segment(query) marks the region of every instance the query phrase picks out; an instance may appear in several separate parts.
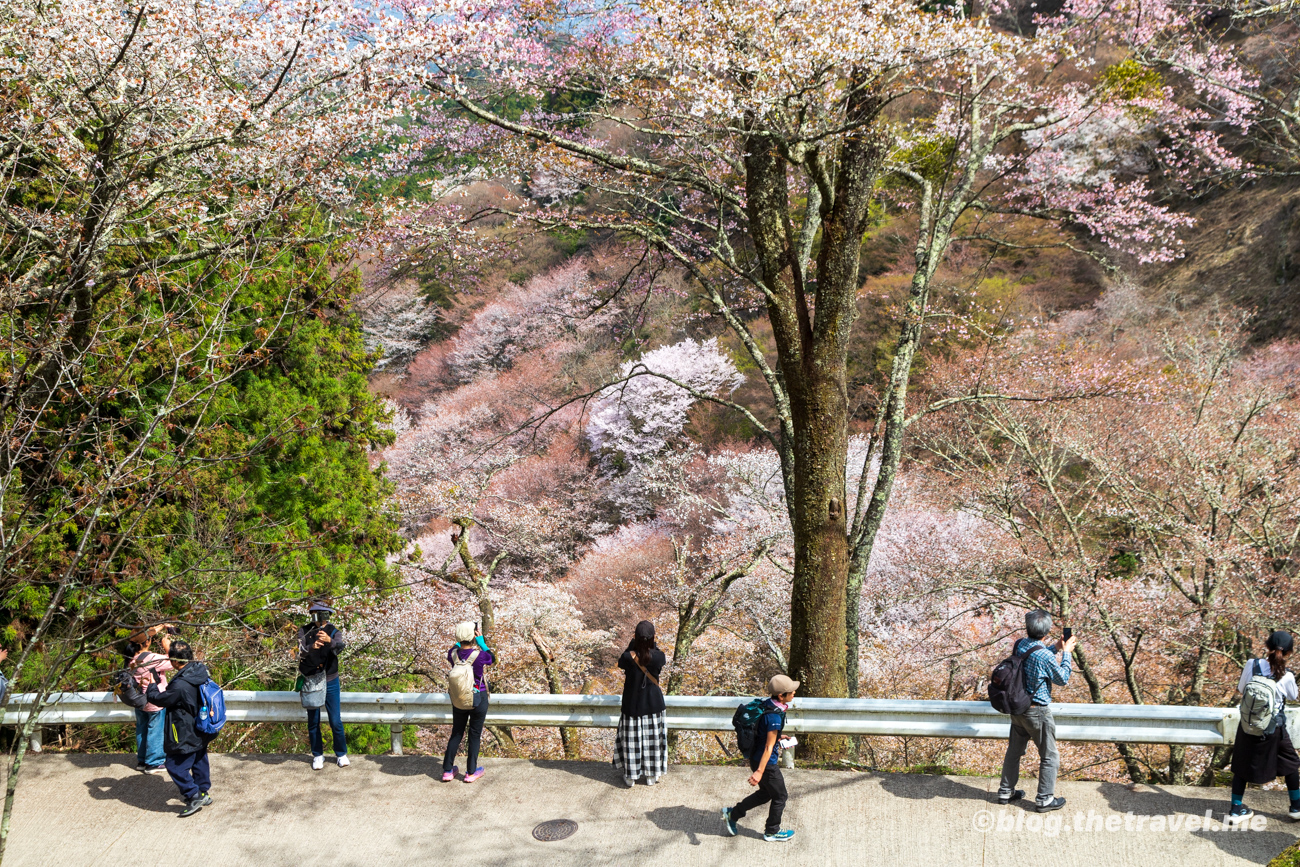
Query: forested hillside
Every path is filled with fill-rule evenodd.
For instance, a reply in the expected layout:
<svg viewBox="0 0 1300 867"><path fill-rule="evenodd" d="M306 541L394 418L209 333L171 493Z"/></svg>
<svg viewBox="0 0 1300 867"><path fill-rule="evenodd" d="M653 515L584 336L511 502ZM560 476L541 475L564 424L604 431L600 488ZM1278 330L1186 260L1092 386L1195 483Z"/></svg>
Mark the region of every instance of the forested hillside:
<svg viewBox="0 0 1300 867"><path fill-rule="evenodd" d="M0 226L0 593L14 683L33 692L102 688L141 624L180 623L227 686L289 688L295 675L293 634L309 596L331 595L349 634L349 687L441 690L454 623L475 619L497 652L495 691L617 692L615 660L641 618L657 624L669 694L750 694L778 670L803 680L806 696L979 699L1028 608L1044 607L1082 639L1064 701L1224 704L1268 629L1294 626L1300 518L1300 14L1293 5L1204 7L1165 0L972 5L826 0L606 4L205 0L185 7L21 0L0 11L2 222ZM1212 782L1227 753L1119 745L1067 750L1065 772L1145 781ZM810 760L988 770L987 748L971 743L819 737L800 747ZM493 751L605 757L575 732L493 729ZM674 745L682 759L722 758L717 738L683 735ZM295 750L299 733L245 730L237 743Z"/></svg>
<svg viewBox="0 0 1300 867"><path fill-rule="evenodd" d="M1297 258L1300 242L1294 148L1265 124L1228 135L1217 167L1181 184L1160 150L1169 144L1145 108L1114 116L1092 115L1054 145L1058 167L1100 183L1143 181L1168 211L1162 217L1133 202L1132 221L1173 225L1164 252L1107 240L1081 224L1043 224L1041 212L1003 213L996 228L953 241L933 279L906 410L912 416L892 496L866 571L850 602L857 672L849 693L875 697L982 698L991 664L1003 655L1025 609L1044 605L1086 638L1065 701L1231 703L1236 670L1267 630L1291 622L1297 509ZM373 275L363 309L369 343L386 354L371 386L397 408L397 443L382 452L410 541L401 570L416 585L366 618L389 670L441 678L440 649L458 618L483 619L510 662L499 677L509 690L616 691L620 676L612 664L639 618L656 622L671 660L666 690L692 694L750 693L767 674L789 668L794 547L779 453L764 431L780 427L772 392L744 343L751 339L773 370L781 363L763 306L736 294L740 334L708 299L702 276L607 216L629 194L560 164L514 180L470 181L455 202L476 221L481 254L459 282L417 267ZM861 247L847 360L847 504L878 479L883 410L914 274L918 227L907 201L886 193L872 209ZM1116 778L1210 781L1224 757L1155 749L1075 748L1067 766ZM1293 23L1212 27L1215 37L1244 49L1283 92L1295 92ZM997 766L976 746L875 740L852 746L869 765ZM1102 68L1141 102L1163 86L1177 103L1191 94L1185 77L1141 73L1121 62ZM651 150L648 134L606 120L599 139L636 154ZM916 105L900 104L891 117L901 124L925 119ZM561 748L551 733L531 748ZM693 749L722 755L707 737Z"/></svg>

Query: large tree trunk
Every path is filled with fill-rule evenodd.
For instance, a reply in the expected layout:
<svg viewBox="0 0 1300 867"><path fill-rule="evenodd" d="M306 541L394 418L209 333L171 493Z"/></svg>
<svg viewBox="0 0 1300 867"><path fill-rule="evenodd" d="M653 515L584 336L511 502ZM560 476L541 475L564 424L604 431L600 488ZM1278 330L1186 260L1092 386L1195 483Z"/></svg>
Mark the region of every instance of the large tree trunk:
<svg viewBox="0 0 1300 867"><path fill-rule="evenodd" d="M836 382L819 383L814 400L801 413L794 395L796 439L793 537L795 558L791 608L790 674L802 683L801 691L807 695L840 697L847 694L845 662L846 626L845 613L848 565L848 542L845 521L845 459L847 444L842 365Z"/></svg>
<svg viewBox="0 0 1300 867"><path fill-rule="evenodd" d="M795 552L791 604L790 674L801 683L802 695L840 697L847 695L845 614L849 550L845 500L848 408L846 379L848 341L856 313L859 256L874 187L885 148L873 133L845 139L837 154L781 154L768 136L755 135L747 142L746 167L747 216L766 295L781 374L789 400L791 440L782 451ZM791 162L807 166L819 188L821 245L817 252L815 289L806 283L800 249L793 236L786 176ZM875 100L863 90L853 96L849 114L865 121L879 111ZM808 749L815 756L838 752L844 743L841 737L809 738Z"/></svg>

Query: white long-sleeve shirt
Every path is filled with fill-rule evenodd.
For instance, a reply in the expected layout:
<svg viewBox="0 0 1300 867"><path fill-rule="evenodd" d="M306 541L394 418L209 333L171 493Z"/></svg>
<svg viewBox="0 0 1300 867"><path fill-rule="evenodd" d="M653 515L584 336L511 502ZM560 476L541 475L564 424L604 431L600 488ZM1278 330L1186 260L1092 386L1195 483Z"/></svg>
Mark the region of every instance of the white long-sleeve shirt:
<svg viewBox="0 0 1300 867"><path fill-rule="evenodd" d="M1247 685L1256 672L1256 662L1259 663L1260 673L1271 678L1271 667L1267 659L1249 660L1243 669L1238 688L1238 692L1243 694ZM1297 684L1294 674L1288 670L1277 683L1280 690L1287 701L1295 701L1300 699L1300 692L1297 688Z"/></svg>

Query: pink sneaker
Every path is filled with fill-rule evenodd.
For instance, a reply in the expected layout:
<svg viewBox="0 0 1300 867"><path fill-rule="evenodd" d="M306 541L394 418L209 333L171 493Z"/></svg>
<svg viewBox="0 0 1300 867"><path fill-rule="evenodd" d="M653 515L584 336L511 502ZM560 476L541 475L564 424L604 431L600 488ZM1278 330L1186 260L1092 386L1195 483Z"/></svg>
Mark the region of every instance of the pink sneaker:
<svg viewBox="0 0 1300 867"><path fill-rule="evenodd" d="M453 768L449 771L444 772L441 779L443 783L453 781L458 770L458 766L453 766Z"/></svg>
<svg viewBox="0 0 1300 867"><path fill-rule="evenodd" d="M479 766L474 773L466 775L463 781L466 783L471 783L482 777L485 772L485 768Z"/></svg>

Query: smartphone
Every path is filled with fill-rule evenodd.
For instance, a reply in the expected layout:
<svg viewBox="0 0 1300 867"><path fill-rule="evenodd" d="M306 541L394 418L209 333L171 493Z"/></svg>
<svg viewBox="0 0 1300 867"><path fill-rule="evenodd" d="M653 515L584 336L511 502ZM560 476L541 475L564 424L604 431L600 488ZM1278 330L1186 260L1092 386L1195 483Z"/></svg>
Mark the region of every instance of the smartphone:
<svg viewBox="0 0 1300 867"><path fill-rule="evenodd" d="M1068 626L1063 628L1063 640L1068 641L1072 636L1072 629Z"/></svg>

